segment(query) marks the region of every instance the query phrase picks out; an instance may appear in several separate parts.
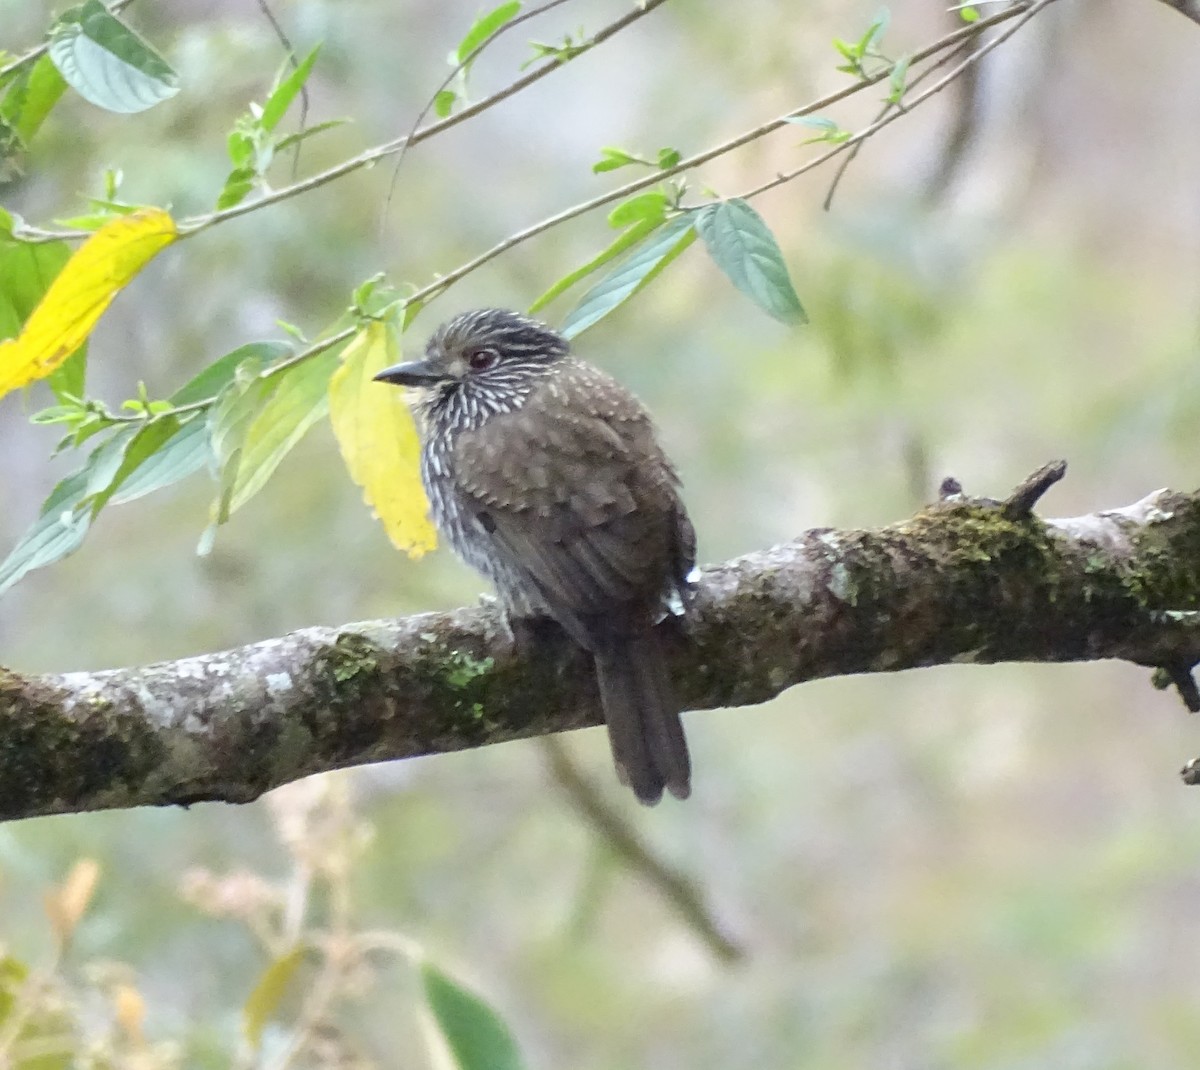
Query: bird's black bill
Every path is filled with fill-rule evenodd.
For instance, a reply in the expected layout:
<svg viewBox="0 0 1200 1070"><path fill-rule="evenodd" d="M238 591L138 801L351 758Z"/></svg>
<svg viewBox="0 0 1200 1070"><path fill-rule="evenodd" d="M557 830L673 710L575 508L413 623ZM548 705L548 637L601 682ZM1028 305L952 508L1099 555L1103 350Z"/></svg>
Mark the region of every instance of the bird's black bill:
<svg viewBox="0 0 1200 1070"><path fill-rule="evenodd" d="M426 361L414 361L397 364L385 369L375 375L373 380L413 387L429 386L446 379L446 374L434 368Z"/></svg>

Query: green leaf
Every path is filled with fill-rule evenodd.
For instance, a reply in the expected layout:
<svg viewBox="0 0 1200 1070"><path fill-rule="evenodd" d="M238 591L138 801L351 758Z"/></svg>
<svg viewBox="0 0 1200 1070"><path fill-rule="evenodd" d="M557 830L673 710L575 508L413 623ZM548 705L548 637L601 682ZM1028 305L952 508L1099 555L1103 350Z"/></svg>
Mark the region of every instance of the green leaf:
<svg viewBox="0 0 1200 1070"><path fill-rule="evenodd" d="M654 190L634 196L620 203L608 214L607 221L612 228L621 229L636 222L649 221L660 223L665 221L668 204L668 198L662 191Z"/></svg>
<svg viewBox="0 0 1200 1070"><path fill-rule="evenodd" d="M23 962L0 952L0 1031L5 1033L15 1057L10 1063L18 1070L70 1070L76 1063L72 1041L76 1035L75 1025L60 1002L43 1000L27 988L29 969ZM16 1016L20 1017L20 1022L12 1020Z"/></svg>
<svg viewBox="0 0 1200 1070"><path fill-rule="evenodd" d="M113 499L131 476L151 460L180 429L180 421L172 416L158 418L139 427L122 453L120 464L105 487L95 493L91 501L93 519L103 506ZM122 501L129 501L140 496L140 494L122 496Z"/></svg>
<svg viewBox="0 0 1200 1070"><path fill-rule="evenodd" d="M681 162L682 156L678 150L668 147L659 149L657 161L660 169L667 170L674 167Z"/></svg>
<svg viewBox="0 0 1200 1070"><path fill-rule="evenodd" d="M28 145L66 88L66 83L49 56L42 56L39 60L20 74L0 105L0 117L14 129L24 144Z"/></svg>
<svg viewBox="0 0 1200 1070"><path fill-rule="evenodd" d="M138 113L178 93L178 76L155 50L116 17L98 0L87 0L84 4L65 12L51 32L49 55L67 83L91 103L117 113Z"/></svg>
<svg viewBox="0 0 1200 1070"><path fill-rule="evenodd" d="M803 116L788 116L783 120L791 124L806 126L826 132L836 131L841 128L834 120L824 117L807 115Z"/></svg>
<svg viewBox="0 0 1200 1070"><path fill-rule="evenodd" d="M91 506L94 497L107 491L120 469L125 452L138 429L131 427L120 429L94 449L81 469L59 482L43 504L40 515L0 565L0 594L31 571L66 557L81 545L94 516Z"/></svg>
<svg viewBox="0 0 1200 1070"><path fill-rule="evenodd" d="M0 235L0 338L15 337L22 325L40 301L50 284L70 257L72 249L64 242L37 244L22 242Z"/></svg>
<svg viewBox="0 0 1200 1070"><path fill-rule="evenodd" d="M256 360L260 366L269 366L294 354L294 349L290 344L278 341L265 341L246 344L219 358L173 394L169 399L173 405L180 406L192 404L216 397L233 379L238 367L247 360Z"/></svg>
<svg viewBox="0 0 1200 1070"><path fill-rule="evenodd" d="M108 495L123 466L126 453L140 429L132 424L117 429L102 443L96 447L87 464L88 477L85 486L85 502L91 507L96 499ZM93 507L92 513L93 519L99 509Z"/></svg>
<svg viewBox="0 0 1200 1070"><path fill-rule="evenodd" d="M8 183L23 174L22 160L26 147L14 128L0 115L0 184Z"/></svg>
<svg viewBox="0 0 1200 1070"><path fill-rule="evenodd" d="M29 970L25 963L10 956L0 953L0 1029L17 1004L17 994L27 979Z"/></svg>
<svg viewBox="0 0 1200 1070"><path fill-rule="evenodd" d="M465 63L473 52L516 16L522 6L519 0L509 0L477 18L461 41L452 57L453 65L457 66Z"/></svg>
<svg viewBox="0 0 1200 1070"><path fill-rule="evenodd" d="M218 211L231 207L241 202L254 188L259 176L256 170L252 167L238 167L229 173L222 189L217 198L215 206Z"/></svg>
<svg viewBox="0 0 1200 1070"><path fill-rule="evenodd" d="M280 374L278 385L257 411L245 434L230 496L229 511L233 513L262 488L286 455L296 445L311 426L328 412L329 400L328 389L329 379L337 365L339 352L335 349L307 360Z"/></svg>
<svg viewBox="0 0 1200 1070"><path fill-rule="evenodd" d="M960 8L959 15L963 22L970 23L975 23L980 17L980 12L976 7L970 6Z"/></svg>
<svg viewBox="0 0 1200 1070"><path fill-rule="evenodd" d="M275 146L276 153L280 153L294 145L326 131L349 123L351 120L343 118L324 121L308 127L304 129L285 136L278 141Z"/></svg>
<svg viewBox="0 0 1200 1070"><path fill-rule="evenodd" d="M436 115L440 118L445 118L450 115L458 98L458 94L452 90L447 89L437 92L434 101L434 110Z"/></svg>
<svg viewBox="0 0 1200 1070"><path fill-rule="evenodd" d="M252 359L240 365L232 382L227 386L214 406L209 410L208 426L213 458L219 483L218 495L211 511L212 525L219 525L227 521L231 512L231 500L246 435L259 409L277 386L272 380L260 378L261 365Z"/></svg>
<svg viewBox="0 0 1200 1070"><path fill-rule="evenodd" d="M859 58L866 55L871 49L878 45L889 25L891 17L890 10L885 7L880 9L870 24L857 46Z"/></svg>
<svg viewBox="0 0 1200 1070"><path fill-rule="evenodd" d="M43 505L42 513L0 565L0 594L31 571L67 556L81 545L91 520L90 510L81 507L86 493L87 472L86 467L59 482Z"/></svg>
<svg viewBox="0 0 1200 1070"><path fill-rule="evenodd" d="M707 206L699 211L695 224L714 261L736 286L776 319L789 324L807 322L807 317L792 284L781 252L772 234L756 211L744 199L736 198Z"/></svg>
<svg viewBox="0 0 1200 1070"><path fill-rule="evenodd" d="M586 293L564 322L560 332L569 338L576 336L593 325L647 285L695 240L693 213L685 213L669 221L607 276Z"/></svg>
<svg viewBox="0 0 1200 1070"><path fill-rule="evenodd" d="M494 1010L484 1001L429 963L421 966L421 976L426 1000L436 1022L448 1045L459 1070L521 1070L523 1064L511 1031Z"/></svg>
<svg viewBox="0 0 1200 1070"><path fill-rule="evenodd" d="M253 163L255 151L255 141L245 130L239 127L230 131L227 137L227 153L235 169L253 170Z"/></svg>
<svg viewBox="0 0 1200 1070"><path fill-rule="evenodd" d="M171 435L130 472L110 499L110 504L117 505L133 501L181 480L201 469L209 458L209 446L206 420L201 412L173 421L175 429ZM155 421L164 424L168 421Z"/></svg>
<svg viewBox="0 0 1200 1070"><path fill-rule="evenodd" d="M912 57L904 56L893 64L889 78L891 91L886 99L888 103L900 105L907 86L907 73Z"/></svg>
<svg viewBox="0 0 1200 1070"><path fill-rule="evenodd" d="M85 342L61 365L47 377L47 382L57 399L61 402L74 398L81 398L85 395L86 381L86 373L87 343Z"/></svg>
<svg viewBox="0 0 1200 1070"><path fill-rule="evenodd" d="M317 44L291 71L286 77L277 80L276 85L265 102L259 122L262 128L267 131L272 131L282 119L290 105L306 83L311 73L321 46Z"/></svg>
<svg viewBox="0 0 1200 1070"><path fill-rule="evenodd" d="M37 244L16 241L0 233L0 339L16 337L22 325L39 302L49 286L71 255L70 247L64 242ZM68 395L79 397L83 396L87 346L86 341L72 356L49 376L47 381L60 402Z"/></svg>
<svg viewBox="0 0 1200 1070"><path fill-rule="evenodd" d="M853 44L845 41L839 38L834 38L833 43L834 47L843 57L852 61L856 61L860 58L857 44ZM839 67L839 71L846 68Z"/></svg>
<svg viewBox="0 0 1200 1070"><path fill-rule="evenodd" d="M569 32L564 37L562 44L551 44L531 40L529 44L535 54L519 66L522 71L542 59L549 59L560 65L568 62L587 51L594 45L585 37L577 42Z"/></svg>
<svg viewBox="0 0 1200 1070"><path fill-rule="evenodd" d="M645 164L649 162L622 149L610 146L601 148L601 159L592 168L593 173L598 174L618 169L622 167L634 164Z"/></svg>
<svg viewBox="0 0 1200 1070"><path fill-rule="evenodd" d="M598 255L583 265L557 281L533 302L528 311L533 314L585 277L639 243L660 226L660 221L645 219L636 223L618 237Z"/></svg>
<svg viewBox="0 0 1200 1070"><path fill-rule="evenodd" d="M267 1024L278 1009L291 984L294 975L305 958L306 952L303 947L296 947L275 959L267 966L243 1006L243 1032L252 1049L257 1051L261 1044L262 1034Z"/></svg>
<svg viewBox="0 0 1200 1070"><path fill-rule="evenodd" d="M851 133L843 129L834 121L825 117L811 116L785 116L785 121L791 124L807 126L819 130L820 134L816 137L805 139L801 144L808 144L819 142L841 143L851 138Z"/></svg>

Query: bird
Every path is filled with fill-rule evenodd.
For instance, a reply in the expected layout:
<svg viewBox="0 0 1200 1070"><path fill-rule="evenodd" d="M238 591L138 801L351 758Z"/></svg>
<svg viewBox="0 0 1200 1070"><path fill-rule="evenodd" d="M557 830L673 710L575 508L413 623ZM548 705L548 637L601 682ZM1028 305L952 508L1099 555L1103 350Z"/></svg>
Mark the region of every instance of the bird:
<svg viewBox="0 0 1200 1070"><path fill-rule="evenodd" d="M439 327L428 340L423 359L397 364L374 375L375 380L408 388L421 443L421 474L434 522L458 556L493 583L513 634L531 634L548 617L593 658L600 698L617 776L644 804L655 805L665 789L680 800L691 794L691 764L677 700L657 625L668 615L685 614L695 578L696 536L681 496L680 477L661 447L649 413L627 387L572 353L566 337L536 319L509 310L490 308L462 313Z"/></svg>

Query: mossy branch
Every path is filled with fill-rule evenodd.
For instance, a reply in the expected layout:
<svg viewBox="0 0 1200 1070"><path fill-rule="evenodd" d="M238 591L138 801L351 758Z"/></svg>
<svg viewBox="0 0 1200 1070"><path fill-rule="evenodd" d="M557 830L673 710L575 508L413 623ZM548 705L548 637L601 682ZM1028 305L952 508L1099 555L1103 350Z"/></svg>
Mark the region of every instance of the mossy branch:
<svg viewBox="0 0 1200 1070"><path fill-rule="evenodd" d="M673 676L690 710L761 703L795 684L822 677L953 663L1064 662L1117 658L1160 669L1159 680L1195 697L1190 671L1200 660L1200 495L1160 491L1123 509L1063 520L1040 520L1027 508L1062 472L1056 465L1037 472L1003 500L969 498L950 480L940 501L908 520L879 530L811 530L793 541L705 569L686 621L669 635ZM312 773L371 762L463 749L599 724L595 687L583 654L551 635L536 651L515 651L496 608L485 604L451 612L303 630L231 651L138 668L38 676L0 669L0 820L62 812L218 800L243 803L280 784Z"/></svg>

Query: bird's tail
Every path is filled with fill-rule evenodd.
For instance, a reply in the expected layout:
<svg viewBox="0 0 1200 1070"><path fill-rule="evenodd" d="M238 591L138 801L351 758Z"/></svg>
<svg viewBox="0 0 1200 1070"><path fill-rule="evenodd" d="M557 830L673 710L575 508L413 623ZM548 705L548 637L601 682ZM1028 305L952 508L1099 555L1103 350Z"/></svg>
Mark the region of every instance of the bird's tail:
<svg viewBox="0 0 1200 1070"><path fill-rule="evenodd" d="M633 636L610 637L594 651L600 695L615 765L621 781L631 787L641 802L651 806L660 800L664 787L677 798L684 799L690 794L690 761L678 703L669 680L659 638L652 628Z"/></svg>

